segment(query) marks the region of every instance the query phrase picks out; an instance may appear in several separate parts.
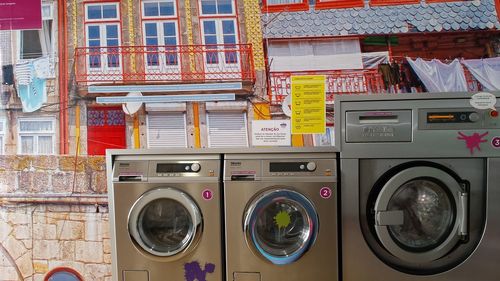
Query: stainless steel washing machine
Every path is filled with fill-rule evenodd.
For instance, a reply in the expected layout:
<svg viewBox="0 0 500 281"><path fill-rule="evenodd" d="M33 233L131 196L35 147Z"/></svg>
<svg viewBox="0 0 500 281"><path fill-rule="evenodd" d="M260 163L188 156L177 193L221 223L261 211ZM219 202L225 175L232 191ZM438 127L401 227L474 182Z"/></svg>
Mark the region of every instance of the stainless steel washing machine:
<svg viewBox="0 0 500 281"><path fill-rule="evenodd" d="M280 280L295 281L318 280L338 280L337 261L337 186L336 153L314 153L274 154L225 154L224 171L226 263L228 281L273 281Z"/></svg>
<svg viewBox="0 0 500 281"><path fill-rule="evenodd" d="M224 272L222 254L220 177L221 157L217 154L211 155L118 155L113 159L112 182L109 192L112 241L112 255L113 281L162 281L166 280L207 281L222 281Z"/></svg>
<svg viewBox="0 0 500 281"><path fill-rule="evenodd" d="M341 224L342 268L344 281L404 281L425 280L442 281L499 280L500 240L500 145L500 119L496 111L475 109L470 105L471 94L461 93L438 94L387 95L348 97L336 99L336 132L341 152Z"/></svg>

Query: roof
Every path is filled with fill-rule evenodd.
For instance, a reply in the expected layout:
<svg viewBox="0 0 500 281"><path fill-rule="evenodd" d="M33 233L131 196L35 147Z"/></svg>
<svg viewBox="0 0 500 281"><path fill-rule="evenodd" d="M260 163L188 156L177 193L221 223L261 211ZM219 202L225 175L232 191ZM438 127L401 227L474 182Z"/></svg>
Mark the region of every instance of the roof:
<svg viewBox="0 0 500 281"><path fill-rule="evenodd" d="M496 12L494 0L476 0L472 1L435 3L430 4L424 3L409 5L372 7L339 9L316 10L312 7L309 11L293 12L286 12L262 15L264 38L322 37L328 36L383 34L394 34L424 32L457 31L484 30L500 30L500 22Z"/></svg>

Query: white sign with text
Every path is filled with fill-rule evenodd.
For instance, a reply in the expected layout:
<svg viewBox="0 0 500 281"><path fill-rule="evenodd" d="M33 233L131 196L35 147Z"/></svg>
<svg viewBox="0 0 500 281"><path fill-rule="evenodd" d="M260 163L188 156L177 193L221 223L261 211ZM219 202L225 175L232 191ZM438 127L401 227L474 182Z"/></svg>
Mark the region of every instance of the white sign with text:
<svg viewBox="0 0 500 281"><path fill-rule="evenodd" d="M252 120L252 142L253 146L291 146L291 131L290 120Z"/></svg>

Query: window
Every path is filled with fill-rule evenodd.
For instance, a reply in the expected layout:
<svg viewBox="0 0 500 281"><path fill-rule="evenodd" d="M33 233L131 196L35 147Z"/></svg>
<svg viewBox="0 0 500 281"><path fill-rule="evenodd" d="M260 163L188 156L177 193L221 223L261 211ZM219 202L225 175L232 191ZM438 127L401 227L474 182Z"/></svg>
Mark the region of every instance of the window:
<svg viewBox="0 0 500 281"><path fill-rule="evenodd" d="M248 147L248 143L247 122L246 113L238 112L208 112L207 116L208 138L208 147Z"/></svg>
<svg viewBox="0 0 500 281"><path fill-rule="evenodd" d="M164 148L187 147L186 115L184 112L149 112L147 116L148 140L148 148Z"/></svg>
<svg viewBox="0 0 500 281"><path fill-rule="evenodd" d="M143 17L146 18L167 17L171 17L176 16L176 4L175 0L155 1L150 1L144 0L143 3Z"/></svg>
<svg viewBox="0 0 500 281"><path fill-rule="evenodd" d="M19 119L18 126L18 154L32 154L37 155L54 154L55 148L55 118L40 118L32 119L25 118L27 119Z"/></svg>
<svg viewBox="0 0 500 281"><path fill-rule="evenodd" d="M166 1L143 1L143 31L146 48L146 63L149 68L153 67L176 66L179 64L178 38L177 31L178 27L176 7L176 2L172 0L168 0Z"/></svg>
<svg viewBox="0 0 500 281"><path fill-rule="evenodd" d="M225 50L222 57L218 52L212 51L207 51L205 60L207 64L217 64L222 63L221 60L226 64L233 64L238 63L238 56L236 51L232 51L229 49L235 49L237 44L236 23L236 19L208 19L202 21L203 29L203 40L208 50L219 48L214 45L224 45Z"/></svg>
<svg viewBox="0 0 500 281"><path fill-rule="evenodd" d="M50 272L45 276L44 281L82 281L83 279L80 275L79 273L72 269L68 268L56 268Z"/></svg>
<svg viewBox="0 0 500 281"><path fill-rule="evenodd" d="M316 0L315 9L322 9L341 8L363 7L364 7L364 0Z"/></svg>
<svg viewBox="0 0 500 281"><path fill-rule="evenodd" d="M202 15L235 15L235 4L234 0L200 0L201 14Z"/></svg>
<svg viewBox="0 0 500 281"><path fill-rule="evenodd" d="M3 155L5 152L5 140L6 128L6 124L5 119L0 118L0 155Z"/></svg>
<svg viewBox="0 0 500 281"><path fill-rule="evenodd" d="M86 32L87 46L90 47L88 59L88 65L90 69L99 70L111 68L116 68L120 67L120 56L119 52L120 40L119 8L118 3L107 3L105 4L87 4L85 9L86 21Z"/></svg>
<svg viewBox="0 0 500 281"><path fill-rule="evenodd" d="M363 69L360 43L358 39L334 39L332 40L304 40L280 41L270 42L268 49L269 58L272 62L270 70L274 72L291 71L315 71L328 70Z"/></svg>
<svg viewBox="0 0 500 281"><path fill-rule="evenodd" d="M42 30L27 30L19 31L18 41L19 51L19 59L36 59L45 56L54 57L54 52L55 48L54 43L54 34L55 30L54 26L53 9L53 4L42 4Z"/></svg>
<svg viewBox="0 0 500 281"><path fill-rule="evenodd" d="M262 11L266 13L269 12L294 11L308 10L309 6L308 1L306 0L263 0L263 7Z"/></svg>

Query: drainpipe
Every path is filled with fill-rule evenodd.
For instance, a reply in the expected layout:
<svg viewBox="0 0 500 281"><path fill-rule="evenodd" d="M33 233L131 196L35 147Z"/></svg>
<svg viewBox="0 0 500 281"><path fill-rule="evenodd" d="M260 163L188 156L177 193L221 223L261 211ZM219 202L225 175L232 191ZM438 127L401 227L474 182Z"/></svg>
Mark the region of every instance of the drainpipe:
<svg viewBox="0 0 500 281"><path fill-rule="evenodd" d="M69 144L67 140L68 137L67 132L68 121L67 116L67 97L68 93L67 72L67 52L66 48L67 44L67 35L66 37L67 27L66 2L65 0L58 0L58 50L59 62L58 66L59 70L59 100L60 104L59 123L60 145L59 154L68 154L68 146Z"/></svg>

